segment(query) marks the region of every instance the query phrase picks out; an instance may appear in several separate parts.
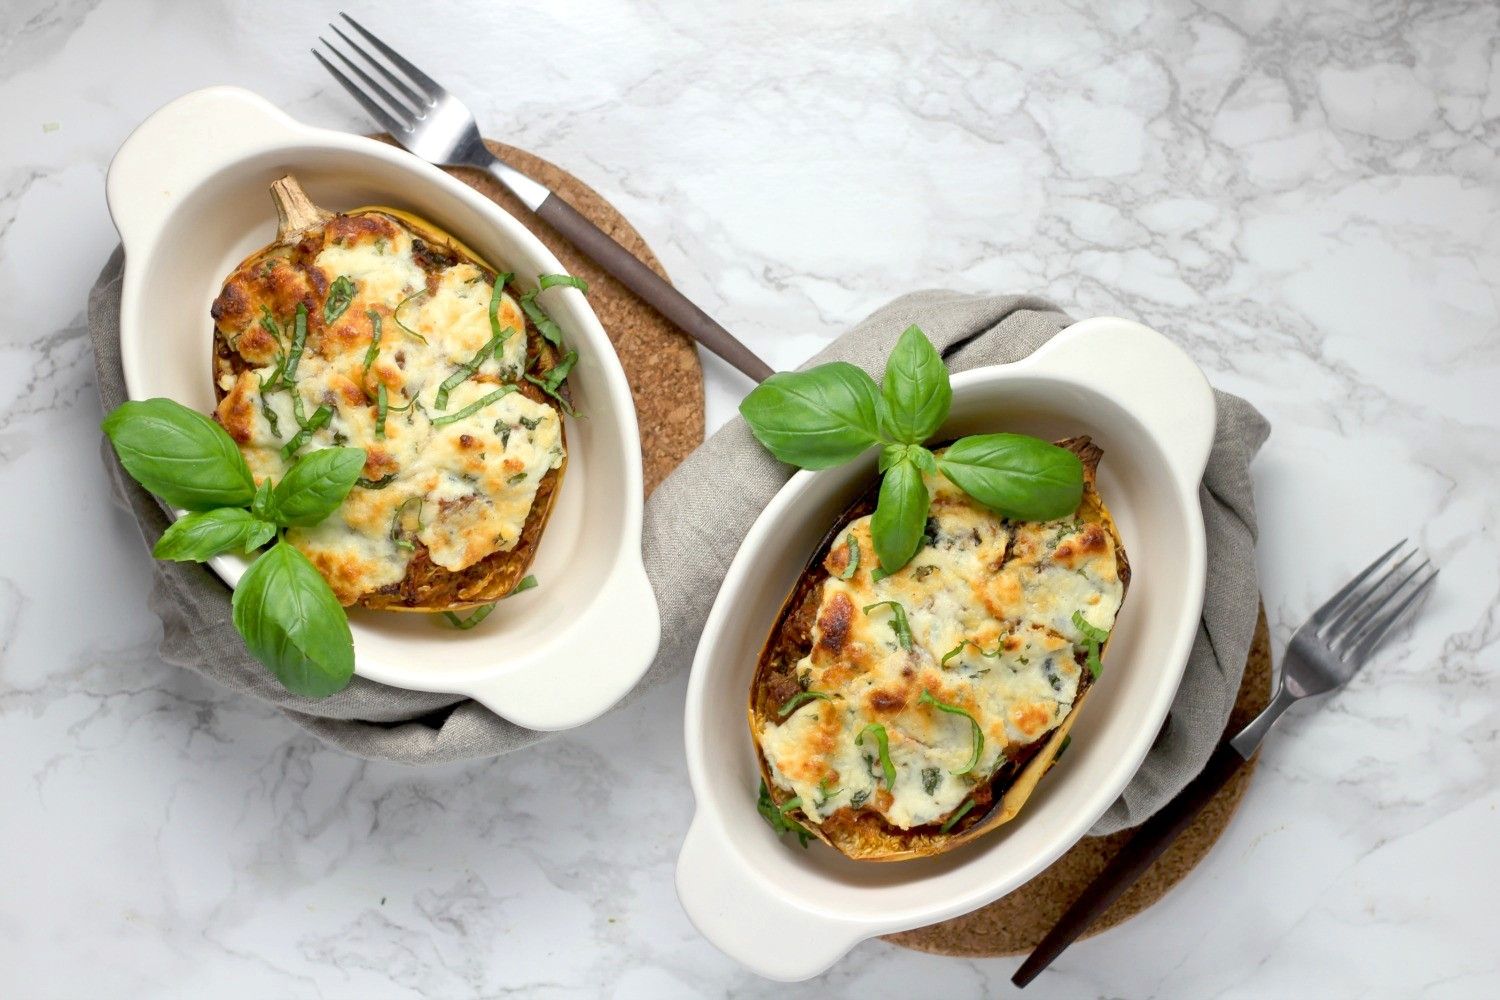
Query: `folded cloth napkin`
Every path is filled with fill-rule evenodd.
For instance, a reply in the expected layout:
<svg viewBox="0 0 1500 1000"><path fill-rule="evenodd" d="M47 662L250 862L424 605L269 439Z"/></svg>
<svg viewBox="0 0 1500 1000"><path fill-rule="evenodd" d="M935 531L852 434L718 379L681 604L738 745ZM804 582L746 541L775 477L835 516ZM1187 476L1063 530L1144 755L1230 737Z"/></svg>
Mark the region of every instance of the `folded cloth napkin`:
<svg viewBox="0 0 1500 1000"><path fill-rule="evenodd" d="M346 690L318 702L288 694L246 650L230 622L229 591L209 569L192 563L155 562L150 607L163 620L162 658L265 701L325 742L364 757L423 764L508 753L541 740L548 735L516 726L465 697L401 690L356 677ZM1210 574L1203 620L1166 730L1123 795L1093 829L1102 834L1138 823L1180 790L1203 766L1229 717L1253 635L1259 599L1254 551L1255 529L1249 462L1269 432L1265 420L1246 401L1218 392L1219 424L1201 495L1207 524ZM711 437L662 483L647 502L643 546L662 617L661 651L630 699L687 667L728 564L756 517L795 470L776 461L753 439L743 421L736 418ZM931 290L902 296L860 323L807 364L849 360L880 378L886 357L907 325L918 323L945 355L953 371L1019 360L1072 322L1045 300L1023 296L979 296ZM119 304L122 256L118 251L103 271L90 297L89 318L103 408L108 411L126 399L119 350ZM151 545L170 522L163 507L125 475L106 444L103 452L117 502L133 514Z"/></svg>

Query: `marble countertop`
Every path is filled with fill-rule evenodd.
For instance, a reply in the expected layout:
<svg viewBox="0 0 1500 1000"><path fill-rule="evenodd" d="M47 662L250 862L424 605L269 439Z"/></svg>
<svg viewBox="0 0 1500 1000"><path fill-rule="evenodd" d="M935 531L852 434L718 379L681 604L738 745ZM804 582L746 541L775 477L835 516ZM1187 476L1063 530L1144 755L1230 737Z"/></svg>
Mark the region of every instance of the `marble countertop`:
<svg viewBox="0 0 1500 1000"><path fill-rule="evenodd" d="M919 287L1040 292L1075 313L1134 317L1171 335L1225 388L1254 400L1275 426L1256 468L1264 594L1278 644L1334 584L1398 537L1414 534L1444 566L1440 587L1419 621L1341 695L1291 716L1272 738L1240 814L1203 864L1153 910L1070 951L1027 996L1496 996L1495 883L1500 877L1500 538L1500 8L1491 3L1273 4L1247 2L952 5L466 2L438 5L363 2L356 13L467 98L491 133L565 165L613 199L644 232L682 288L777 366L792 366L890 296ZM136 121L180 93L219 82L253 87L308 121L357 131L369 128L306 51L336 6L327 3L20 0L0 8L0 589L0 976L12 997L987 996L1005 995L1016 960L952 961L867 942L813 985L772 985L739 968L694 933L675 901L671 870L692 807L681 752L682 679L601 722L510 759L416 770L366 763L324 748L269 711L161 663L146 595L149 562L131 525L108 501L98 453L98 409L83 317L85 292L115 242L101 186L108 159ZM709 425L726 420L745 384L709 359Z"/></svg>

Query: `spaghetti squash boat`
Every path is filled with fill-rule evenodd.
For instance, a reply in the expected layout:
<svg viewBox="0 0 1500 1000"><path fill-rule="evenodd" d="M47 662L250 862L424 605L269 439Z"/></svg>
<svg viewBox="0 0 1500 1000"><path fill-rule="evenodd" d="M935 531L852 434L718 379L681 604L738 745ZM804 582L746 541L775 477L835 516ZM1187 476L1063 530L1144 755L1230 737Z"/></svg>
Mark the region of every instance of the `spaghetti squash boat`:
<svg viewBox="0 0 1500 1000"><path fill-rule="evenodd" d="M258 483L279 479L301 453L333 445L364 448L367 458L361 477L337 511L315 527L289 529L285 537L319 569L342 604L401 611L452 611L493 602L510 594L527 572L556 497L567 458L562 413L568 406L562 381L572 363L533 321L551 322L528 300L514 297L494 269L456 240L422 220L394 209L368 208L333 214L317 209L289 176L271 186L281 220L277 240L238 265L213 304L216 418L238 444Z"/></svg>
<svg viewBox="0 0 1500 1000"><path fill-rule="evenodd" d="M879 484L847 509L799 578L761 653L750 695L749 720L763 778L762 810L777 828L815 837L855 860L890 861L938 854L978 837L1013 818L1057 757L1100 668L1100 657L1131 576L1123 545L1094 484L1101 450L1082 436L1057 443L1078 455L1084 468L1084 495L1073 517L1047 522L1012 522L981 506L937 472L924 477L932 501L922 546L907 564L891 575L881 574L869 531Z"/></svg>

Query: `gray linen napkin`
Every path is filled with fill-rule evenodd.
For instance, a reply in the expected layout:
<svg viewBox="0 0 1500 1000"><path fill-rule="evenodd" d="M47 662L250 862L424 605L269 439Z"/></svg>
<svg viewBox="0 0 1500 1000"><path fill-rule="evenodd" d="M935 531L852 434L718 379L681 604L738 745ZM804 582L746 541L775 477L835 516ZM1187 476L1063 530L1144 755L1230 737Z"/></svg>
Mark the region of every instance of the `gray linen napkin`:
<svg viewBox="0 0 1500 1000"><path fill-rule="evenodd" d="M506 754L547 736L516 726L463 697L400 690L358 678L344 691L320 702L289 695L246 653L229 620L229 590L209 570L196 564L155 563L150 607L163 620L162 658L268 702L323 741L364 757L423 764ZM1210 574L1203 621L1165 733L1125 792L1093 829L1102 834L1138 823L1175 794L1204 766L1233 705L1255 627L1259 594L1254 554L1255 526L1248 464L1269 432L1265 421L1246 401L1218 392L1219 425L1202 492L1208 536ZM730 560L756 517L794 470L771 459L737 418L713 435L658 487L647 503L643 546L662 616L662 650L627 701L686 667ZM976 296L930 290L904 296L869 316L807 364L848 360L879 376L897 337L911 323L920 324L956 371L1022 359L1072 321L1045 300L1022 296ZM121 254L114 254L90 296L89 317L102 403L106 412L125 398L118 343ZM152 544L169 522L162 507L123 473L106 444L104 454L117 502L133 513L147 542Z"/></svg>

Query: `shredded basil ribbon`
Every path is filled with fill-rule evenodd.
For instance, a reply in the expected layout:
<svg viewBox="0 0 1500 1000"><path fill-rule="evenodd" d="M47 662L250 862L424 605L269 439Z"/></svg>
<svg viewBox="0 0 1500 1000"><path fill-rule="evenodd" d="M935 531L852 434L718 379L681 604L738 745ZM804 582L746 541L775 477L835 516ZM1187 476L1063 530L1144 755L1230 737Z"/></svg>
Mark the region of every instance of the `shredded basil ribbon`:
<svg viewBox="0 0 1500 1000"><path fill-rule="evenodd" d="M396 477L397 473L390 473L378 479L373 480L362 477L356 479L355 485L368 490L375 490L382 489L390 484Z"/></svg>
<svg viewBox="0 0 1500 1000"><path fill-rule="evenodd" d="M979 643L967 638L960 641L957 646L945 653L940 660L940 666L945 666L950 659L960 654L966 646L973 646L981 656L989 658L999 657L1003 650L998 646L992 651L985 651Z"/></svg>
<svg viewBox="0 0 1500 1000"><path fill-rule="evenodd" d="M577 289L587 295L588 289L587 282L583 279L565 274L544 274L538 276L538 292L559 285L566 285Z"/></svg>
<svg viewBox="0 0 1500 1000"><path fill-rule="evenodd" d="M373 329L371 341L363 360L363 372L368 373L378 355L382 336L382 317L372 309L367 311L367 316L371 321Z"/></svg>
<svg viewBox="0 0 1500 1000"><path fill-rule="evenodd" d="M519 581L506 596L513 596L538 586L538 581L534 575L528 575Z"/></svg>
<svg viewBox="0 0 1500 1000"><path fill-rule="evenodd" d="M290 389L294 388L297 369L304 351L307 334L307 312L305 304L299 303L295 315L293 341L281 375L281 384Z"/></svg>
<svg viewBox="0 0 1500 1000"><path fill-rule="evenodd" d="M375 425L375 437L381 439L385 438L385 424L388 408L388 396L387 389L383 382L377 386L377 409Z"/></svg>
<svg viewBox="0 0 1500 1000"><path fill-rule="evenodd" d="M828 693L815 691L803 691L794 695L781 705L777 711L778 717L783 719L802 704L815 700L832 700Z"/></svg>
<svg viewBox="0 0 1500 1000"><path fill-rule="evenodd" d="M889 754L888 736L885 727L878 723L870 723L861 730L855 741L857 745L864 746L864 736L870 733L877 746L879 760L885 779L887 788L893 790L896 777L895 769Z"/></svg>
<svg viewBox="0 0 1500 1000"><path fill-rule="evenodd" d="M260 397L262 413L270 427L272 433L278 440L280 437L278 416L266 397L267 387L267 380L260 378ZM273 384L277 374L273 372L272 380Z"/></svg>
<svg viewBox="0 0 1500 1000"><path fill-rule="evenodd" d="M316 431L326 425L330 421L332 414L331 408L326 405L320 405L310 418L303 424L301 429L283 448L281 453L282 459L287 460L309 441ZM294 391L294 399L298 398Z"/></svg>
<svg viewBox="0 0 1500 1000"><path fill-rule="evenodd" d="M1067 734L1062 741L1057 752L1052 759L1054 764L1059 761L1071 744L1072 739L1071 734Z"/></svg>
<svg viewBox="0 0 1500 1000"><path fill-rule="evenodd" d="M960 819L973 809L976 804L975 800L970 798L941 825L939 833L948 833Z"/></svg>
<svg viewBox="0 0 1500 1000"><path fill-rule="evenodd" d="M409 550L414 548L413 544L405 538L402 524L404 512L411 503L417 502L418 531L422 530L421 513L423 498L416 496L412 496L403 501L398 507L393 515L390 536L397 546Z"/></svg>
<svg viewBox="0 0 1500 1000"><path fill-rule="evenodd" d="M981 726L971 713L957 706L936 699L928 690L924 690L917 701L922 704L928 704L946 713L964 717L971 723L974 740L970 759L962 769L951 772L956 775L968 774L976 767L981 757L984 745L984 738Z"/></svg>
<svg viewBox="0 0 1500 1000"><path fill-rule="evenodd" d="M577 416L570 402L559 393L559 388L568 376L578 360L577 351L570 351L540 378L529 373L525 375L526 380L539 387L545 394L554 399L569 416Z"/></svg>
<svg viewBox="0 0 1500 1000"><path fill-rule="evenodd" d="M862 612L867 615L874 609L883 606L890 606L892 610L892 620L890 624L898 639L899 644L904 649L909 651L912 647L912 636L904 607L899 602L891 600L874 603L863 607Z"/></svg>
<svg viewBox="0 0 1500 1000"><path fill-rule="evenodd" d="M1110 633L1091 624L1083 616L1083 612L1079 610L1074 612L1072 619L1073 624L1077 627L1084 637L1087 645L1087 665L1093 679L1097 679L1102 673L1102 663L1100 657L1100 650L1103 643L1107 641Z"/></svg>
<svg viewBox="0 0 1500 1000"><path fill-rule="evenodd" d="M842 580L848 580L852 578L858 569L860 558L860 548L858 542L852 534L846 537L848 553L848 558L845 570L837 576Z"/></svg>
<svg viewBox="0 0 1500 1000"><path fill-rule="evenodd" d="M260 323L261 327L271 334L278 342L278 347L282 337L282 331L280 326L276 321L272 313L267 305L262 304L260 308L261 312Z"/></svg>
<svg viewBox="0 0 1500 1000"><path fill-rule="evenodd" d="M785 815L786 811L800 805L800 797L789 800L785 806L778 806L771 797L764 780L761 780L757 802L757 810L777 835L789 832L796 833L803 847L806 847L812 835L805 827Z"/></svg>
<svg viewBox="0 0 1500 1000"><path fill-rule="evenodd" d="M404 332L426 345L427 340L419 333L402 322L399 317L401 308L414 299L427 293L427 288L422 288L400 301L393 310L393 319Z"/></svg>
<svg viewBox="0 0 1500 1000"><path fill-rule="evenodd" d="M525 314L534 324L543 338L556 347L562 347L562 334L559 326L536 304L535 299L538 289L526 293L520 298L519 303Z"/></svg>
<svg viewBox="0 0 1500 1000"><path fill-rule="evenodd" d="M452 626L462 630L472 629L486 619L497 605L495 601L475 609L468 617L462 617L451 611L443 612L444 616Z"/></svg>
<svg viewBox="0 0 1500 1000"><path fill-rule="evenodd" d="M457 411L432 419L431 426L436 427L448 425L472 415L511 393L516 392L517 388L513 385L506 385L488 394L479 400Z"/></svg>
<svg viewBox="0 0 1500 1000"><path fill-rule="evenodd" d="M324 319L325 325L331 324L336 320L348 309L356 293L357 285L347 275L339 275L331 285L324 306Z"/></svg>

